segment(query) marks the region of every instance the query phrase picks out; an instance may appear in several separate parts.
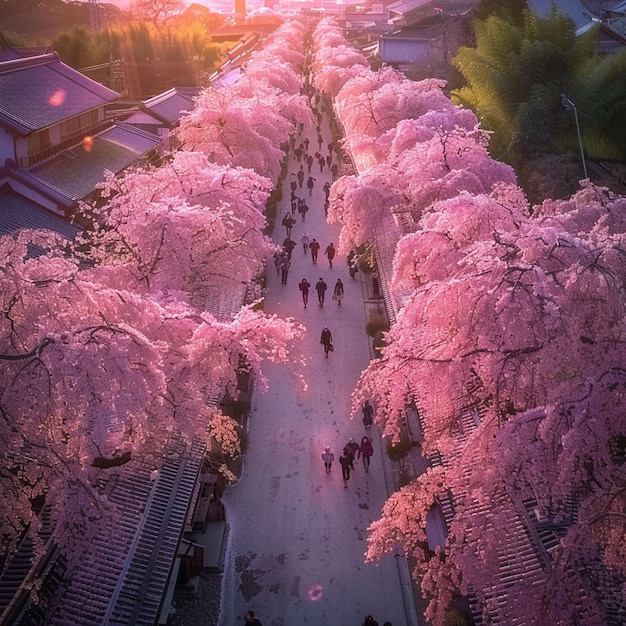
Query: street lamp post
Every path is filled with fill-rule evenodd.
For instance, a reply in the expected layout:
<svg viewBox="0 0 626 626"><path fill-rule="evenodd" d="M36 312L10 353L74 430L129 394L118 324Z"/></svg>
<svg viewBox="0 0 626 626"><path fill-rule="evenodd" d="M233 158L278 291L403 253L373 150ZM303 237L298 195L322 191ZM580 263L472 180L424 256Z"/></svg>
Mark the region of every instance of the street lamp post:
<svg viewBox="0 0 626 626"><path fill-rule="evenodd" d="M573 110L575 118L577 133L583 168L584 174L584 178L588 179L587 171L582 142L581 137L580 129L576 106L565 94L561 94L561 103L564 108L568 110Z"/></svg>

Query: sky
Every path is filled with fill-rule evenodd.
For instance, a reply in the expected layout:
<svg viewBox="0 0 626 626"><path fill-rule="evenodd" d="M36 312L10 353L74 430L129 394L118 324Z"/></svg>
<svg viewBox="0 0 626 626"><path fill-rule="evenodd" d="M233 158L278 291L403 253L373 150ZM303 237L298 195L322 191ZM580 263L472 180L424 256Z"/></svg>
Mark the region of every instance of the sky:
<svg viewBox="0 0 626 626"><path fill-rule="evenodd" d="M189 0L185 3L188 5L194 3L204 5L213 11L218 12L233 12L234 6L234 0L193 0ZM125 10L133 0L100 0L100 4L111 3ZM249 12L264 5L264 0L246 0L246 7Z"/></svg>

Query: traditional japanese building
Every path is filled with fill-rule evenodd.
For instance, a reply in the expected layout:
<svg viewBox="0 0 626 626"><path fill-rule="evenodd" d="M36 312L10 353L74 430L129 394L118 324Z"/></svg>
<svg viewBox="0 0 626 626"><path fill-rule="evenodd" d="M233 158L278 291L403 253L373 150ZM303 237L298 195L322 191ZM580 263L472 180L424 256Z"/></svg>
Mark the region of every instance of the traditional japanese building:
<svg viewBox="0 0 626 626"><path fill-rule="evenodd" d="M110 121L106 110L118 97L117 93L90 79L68 66L53 52L24 57L8 48L0 62L0 212L8 217L0 222L0 233L8 233L20 228L33 228L38 223L45 223L58 232L67 233L66 225L74 219L79 201L95 198L97 184L103 182L107 171L118 173L130 166L148 162L157 157L158 137L133 127ZM17 211L18 207L30 206L30 211ZM42 220L34 219L35 214L42 214Z"/></svg>

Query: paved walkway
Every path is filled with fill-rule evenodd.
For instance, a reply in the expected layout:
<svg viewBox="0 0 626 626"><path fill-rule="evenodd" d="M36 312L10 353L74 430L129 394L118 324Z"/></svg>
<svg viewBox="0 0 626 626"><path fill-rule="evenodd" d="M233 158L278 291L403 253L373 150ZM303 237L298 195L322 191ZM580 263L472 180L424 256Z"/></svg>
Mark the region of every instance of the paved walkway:
<svg viewBox="0 0 626 626"><path fill-rule="evenodd" d="M343 485L338 457L350 436L358 442L365 433L359 416L348 420L349 398L360 373L370 360L369 343L365 330L364 284L359 273L355 279L350 278L345 256L336 257L331 270L323 252L329 242L338 240L338 228L325 223L323 185L331 174L314 163L312 174L316 179L311 199L305 186L297 192L311 206L304 223L298 218L292 236L299 246L294 250L287 285L283 285L269 260L266 312L299 319L306 325L307 334L295 351L291 364L268 366L269 392L254 395L249 431L249 447L241 480L227 490L224 499L230 527L223 578L220 626L243 624L243 613L252 608L264 626L291 626L309 624L319 626L360 626L366 614L373 614L381 626L387 619L395 626L407 625L401 581L403 569L391 554L378 564L364 564L367 526L377 517L388 493L378 432L372 431L375 451L368 474L357 461L347 489ZM321 243L321 249L317 265L303 252L300 239L304 230ZM281 244L286 232L280 221L290 206L288 174L273 239ZM332 330L335 351L326 358L319 337L325 324ZM318 306L314 285L322 276L329 287L324 308ZM297 283L305 276L312 286L308 307L304 309ZM345 284L345 297L340 307L331 298L332 289L339 276ZM330 444L336 459L330 474L326 474L320 454ZM322 154L326 155L330 132L324 119ZM309 135L311 153L318 148L314 129ZM297 173L298 165L292 157L289 170Z"/></svg>

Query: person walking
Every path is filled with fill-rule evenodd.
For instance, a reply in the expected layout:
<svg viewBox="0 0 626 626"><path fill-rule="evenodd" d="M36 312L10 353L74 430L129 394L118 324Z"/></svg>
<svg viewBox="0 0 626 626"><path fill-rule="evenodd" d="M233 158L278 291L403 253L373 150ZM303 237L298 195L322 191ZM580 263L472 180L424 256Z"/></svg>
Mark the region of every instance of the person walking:
<svg viewBox="0 0 626 626"><path fill-rule="evenodd" d="M343 454L350 459L350 466L353 471L354 469L354 456L358 453L359 449L359 445L351 437L344 447Z"/></svg>
<svg viewBox="0 0 626 626"><path fill-rule="evenodd" d="M303 199L298 203L298 212L300 213L302 222L305 222L306 215L307 211L308 213L309 207Z"/></svg>
<svg viewBox="0 0 626 626"><path fill-rule="evenodd" d="M326 446L324 451L322 454L322 459L324 463L326 472L328 475L331 471L332 464L334 461L334 454L331 450L330 446Z"/></svg>
<svg viewBox="0 0 626 626"><path fill-rule="evenodd" d="M358 456L363 459L363 465L367 474L370 463L370 459L374 452L371 438L364 436L361 441L359 448Z"/></svg>
<svg viewBox="0 0 626 626"><path fill-rule="evenodd" d="M324 306L325 297L325 293L327 289L327 285L325 281L321 277L316 284L316 289L318 297L318 302L320 307Z"/></svg>
<svg viewBox="0 0 626 626"><path fill-rule="evenodd" d="M283 249L287 255L288 261L290 262L294 248L296 247L295 241L288 235L283 242Z"/></svg>
<svg viewBox="0 0 626 626"><path fill-rule="evenodd" d="M314 185L316 179L311 176L309 176L307 182L307 187L309 191L309 196L312 196Z"/></svg>
<svg viewBox="0 0 626 626"><path fill-rule="evenodd" d="M345 452L339 457L339 461L341 465L342 469L342 476L344 483L344 488L347 488L347 484L350 478L351 464L349 457L345 456Z"/></svg>
<svg viewBox="0 0 626 626"><path fill-rule="evenodd" d="M337 301L338 306L340 306L344 293L344 287L341 279L338 278L333 290L333 299Z"/></svg>
<svg viewBox="0 0 626 626"><path fill-rule="evenodd" d="M301 238L301 242L303 247L304 253L306 254L310 243L310 239L308 235L308 233L304 232Z"/></svg>
<svg viewBox="0 0 626 626"><path fill-rule="evenodd" d="M284 257L282 262L280 266L281 278L281 283L284 285L288 284L287 283L287 279L290 266L290 261L288 257Z"/></svg>
<svg viewBox="0 0 626 626"><path fill-rule="evenodd" d="M366 431L370 430L372 426L374 413L373 408L369 400L366 400L362 406L362 410L363 416L362 420L365 427Z"/></svg>
<svg viewBox="0 0 626 626"><path fill-rule="evenodd" d="M297 173L297 177L298 185L301 189L302 188L305 176L303 165L301 165L299 170Z"/></svg>
<svg viewBox="0 0 626 626"><path fill-rule="evenodd" d="M327 256L329 263L329 267L332 269L333 264L332 263L336 253L336 251L333 243L331 242L327 247L324 254Z"/></svg>
<svg viewBox="0 0 626 626"><path fill-rule="evenodd" d="M274 254L274 262L276 270L276 274L278 277L282 265L284 260L289 259L285 250L282 250Z"/></svg>
<svg viewBox="0 0 626 626"><path fill-rule="evenodd" d="M312 258L313 264L317 263L318 254L320 249L320 245L318 241L314 238L313 238L309 246Z"/></svg>
<svg viewBox="0 0 626 626"><path fill-rule="evenodd" d="M282 221L282 225L285 227L287 236L290 237L292 229L296 222L291 213L287 212Z"/></svg>
<svg viewBox="0 0 626 626"><path fill-rule="evenodd" d="M255 612L250 610L245 614L244 619L246 624L250 624L253 626L262 626L262 623L255 616Z"/></svg>
<svg viewBox="0 0 626 626"><path fill-rule="evenodd" d="M299 284L299 289L301 292L304 305L304 308L307 308L309 292L311 286L307 279L303 278Z"/></svg>
<svg viewBox="0 0 626 626"><path fill-rule="evenodd" d="M313 155L311 155L309 154L306 159L306 162L309 175L311 173L314 160Z"/></svg>
<svg viewBox="0 0 626 626"><path fill-rule="evenodd" d="M323 187L323 189L325 196L325 200L328 201L329 199L330 192L331 188L330 182L326 181Z"/></svg>
<svg viewBox="0 0 626 626"><path fill-rule="evenodd" d="M323 345L326 359L328 356L329 352L333 351L332 336L331 332L326 325L322 331L320 339L320 343Z"/></svg>
<svg viewBox="0 0 626 626"><path fill-rule="evenodd" d="M351 278L355 278L355 276L358 271L356 260L356 253L353 249L347 256L347 262L349 269L349 273Z"/></svg>

